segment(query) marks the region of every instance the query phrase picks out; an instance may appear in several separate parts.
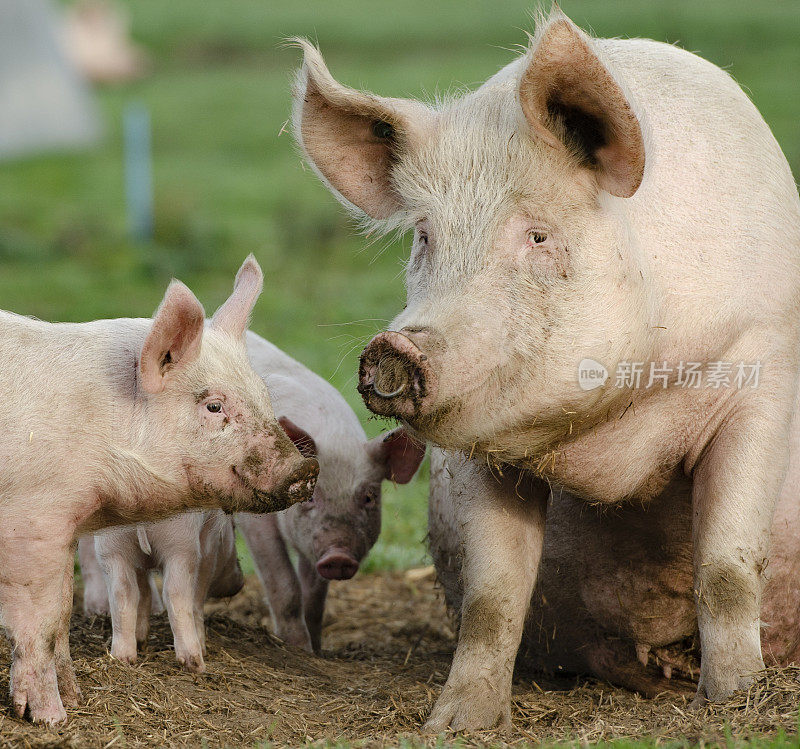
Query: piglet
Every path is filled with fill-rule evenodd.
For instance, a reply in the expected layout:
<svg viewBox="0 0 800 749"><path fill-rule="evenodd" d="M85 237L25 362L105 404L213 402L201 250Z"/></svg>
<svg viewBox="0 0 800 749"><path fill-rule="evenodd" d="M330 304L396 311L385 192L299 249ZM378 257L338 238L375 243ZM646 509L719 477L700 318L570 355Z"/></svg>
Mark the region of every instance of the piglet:
<svg viewBox="0 0 800 749"><path fill-rule="evenodd" d="M0 599L0 617L13 645L10 688L14 712L50 724L66 719L65 707L78 705L80 693L69 652L68 628L72 602L73 561L77 536L108 526L160 519L191 508L221 508L227 511L271 512L311 497L318 469L316 461L302 456L276 422L266 387L249 364L244 339L250 311L262 288L262 273L255 259L249 256L238 273L233 293L206 326L203 307L187 287L173 280L153 319L116 319L77 324L53 324L0 311L0 390L13 406L0 412Z"/></svg>
<svg viewBox="0 0 800 749"><path fill-rule="evenodd" d="M368 440L355 413L334 387L267 341L249 331L246 342L254 369L265 379L282 425L302 453L316 456L320 466L319 481L311 500L271 516L237 513L236 522L248 544L271 611L275 633L286 642L318 653L320 649L323 614L329 581L351 579L379 536L381 521L381 484L385 479L404 484L411 480L425 455L425 447L414 440L401 428ZM297 570L292 562L287 548L297 551Z"/></svg>
<svg viewBox="0 0 800 749"><path fill-rule="evenodd" d="M220 510L209 510L204 512L187 512L159 522L122 526L80 539L79 553L84 581L84 608L89 613L110 613L112 622L112 657L130 663L136 662L138 644L144 643L148 636L151 611L158 611L160 600L152 589L151 571L159 570L163 577L163 600L169 617L177 660L188 670L199 673L205 670L205 631L203 605L208 597L231 597L241 590L244 580L237 556L232 519Z"/></svg>

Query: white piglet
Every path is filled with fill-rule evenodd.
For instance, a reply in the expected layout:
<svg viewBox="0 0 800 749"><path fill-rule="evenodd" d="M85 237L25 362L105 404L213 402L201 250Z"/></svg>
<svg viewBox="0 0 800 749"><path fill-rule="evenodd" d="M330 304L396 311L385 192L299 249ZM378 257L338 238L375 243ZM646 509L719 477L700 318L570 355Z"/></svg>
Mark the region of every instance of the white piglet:
<svg viewBox="0 0 800 749"><path fill-rule="evenodd" d="M246 339L253 368L264 377L281 424L303 454L316 456L320 466L320 477L312 499L293 509L267 516L238 512L236 521L249 546L269 604L276 634L289 643L319 653L323 616L329 581L350 579L378 538L381 525L381 485L384 479L404 484L412 479L424 457L425 447L399 428L368 440L355 413L332 385L264 339L250 332ZM287 548L297 551L297 570L292 562Z"/></svg>
<svg viewBox="0 0 800 749"><path fill-rule="evenodd" d="M87 613L110 613L112 622L111 656L129 663L137 661L137 646L145 642L149 633L150 615L160 609L158 590L153 591L151 571L161 571L163 578L163 601L169 616L177 661L189 671L201 672L205 670L205 630L203 606L208 597L216 598L233 596L241 590L244 580L236 552L232 519L219 509L200 512L188 512L156 523L145 523L114 528L80 540L79 553L84 584L84 608Z"/></svg>

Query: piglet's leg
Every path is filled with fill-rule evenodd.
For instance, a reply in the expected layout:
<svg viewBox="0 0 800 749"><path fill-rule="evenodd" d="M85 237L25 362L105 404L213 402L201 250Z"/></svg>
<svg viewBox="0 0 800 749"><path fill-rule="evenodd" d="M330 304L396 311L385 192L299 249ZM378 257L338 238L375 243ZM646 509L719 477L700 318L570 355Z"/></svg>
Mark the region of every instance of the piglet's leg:
<svg viewBox="0 0 800 749"><path fill-rule="evenodd" d="M314 565L304 557L300 556L298 567L302 589L303 611L306 624L310 637L313 651L319 655L321 649L321 637L324 611L329 584L327 580L321 577L317 572Z"/></svg>
<svg viewBox="0 0 800 749"><path fill-rule="evenodd" d="M103 560L103 567L107 585L112 623L112 639L111 656L124 662L133 663L137 660L137 620L140 604L139 586L137 576L137 570L121 556L113 556Z"/></svg>
<svg viewBox="0 0 800 749"><path fill-rule="evenodd" d="M35 722L53 724L67 719L58 686L55 647L59 644L62 671L66 674L64 657L69 660L67 621L64 612L65 576L73 564L75 548L66 544L59 545L52 535L52 528L37 532L26 518L24 534L18 530L20 522L0 516L0 606L6 631L12 643L12 657L10 689L14 712L21 717L27 714ZM67 677L74 682L74 673ZM67 685L67 693L73 690Z"/></svg>
<svg viewBox="0 0 800 749"><path fill-rule="evenodd" d="M70 653L69 638L69 626L71 617L73 598L74 569L72 564L68 564L63 574L60 621L55 643L55 663L60 696L65 707L77 707L83 698L78 685ZM74 546L69 557L74 559Z"/></svg>
<svg viewBox="0 0 800 749"><path fill-rule="evenodd" d="M143 568L138 568L136 572L137 584L139 594L138 600L136 620L135 635L137 646L144 644L148 638L150 626L150 617L153 606L153 589L148 571Z"/></svg>
<svg viewBox="0 0 800 749"><path fill-rule="evenodd" d="M202 647L196 625L195 594L200 560L197 555L182 554L170 557L164 566L163 583L163 595L173 635L177 661L189 671L200 673L205 671Z"/></svg>
<svg viewBox="0 0 800 749"><path fill-rule="evenodd" d="M78 554L80 563L83 586L83 604L84 612L88 614L108 614L110 610L107 589L102 570L96 556L95 549L95 539L93 535L87 535L80 538L78 546Z"/></svg>
<svg viewBox="0 0 800 749"><path fill-rule="evenodd" d="M505 466L502 477L493 475L486 466L454 457L450 460L453 477L450 489L463 551L462 574L464 591L458 642L448 679L425 727L429 731L510 728L510 705L512 674L542 552L547 486Z"/></svg>
<svg viewBox="0 0 800 749"><path fill-rule="evenodd" d="M766 565L773 512L788 464L788 427L771 403L741 405L737 413L729 417L706 449L694 472L693 504L694 508L693 529L695 591L701 647L701 671L696 702L725 700L735 689L747 688L755 673L763 668L760 637L760 617L763 571Z"/></svg>
<svg viewBox="0 0 800 749"><path fill-rule="evenodd" d="M274 515L259 515L243 513L236 516L236 522L248 545L271 612L275 634L288 644L312 651L312 643L302 614L303 604L301 587Z"/></svg>

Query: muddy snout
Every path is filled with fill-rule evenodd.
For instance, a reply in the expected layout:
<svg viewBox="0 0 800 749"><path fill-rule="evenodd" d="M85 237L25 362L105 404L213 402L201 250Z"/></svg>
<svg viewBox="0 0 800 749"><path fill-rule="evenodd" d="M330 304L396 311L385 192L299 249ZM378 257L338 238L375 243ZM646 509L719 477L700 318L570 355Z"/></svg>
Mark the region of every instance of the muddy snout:
<svg viewBox="0 0 800 749"><path fill-rule="evenodd" d="M409 337L399 332L389 331L376 335L362 353L360 360L358 389L367 407L376 414L404 419L412 419L424 411L425 403L433 400L436 380L428 358Z"/></svg>
<svg viewBox="0 0 800 749"><path fill-rule="evenodd" d="M318 476L319 470L319 465L316 459L310 458L304 458L299 464L269 496L264 500L275 507L273 511L282 510L296 503L308 500L312 497Z"/></svg>

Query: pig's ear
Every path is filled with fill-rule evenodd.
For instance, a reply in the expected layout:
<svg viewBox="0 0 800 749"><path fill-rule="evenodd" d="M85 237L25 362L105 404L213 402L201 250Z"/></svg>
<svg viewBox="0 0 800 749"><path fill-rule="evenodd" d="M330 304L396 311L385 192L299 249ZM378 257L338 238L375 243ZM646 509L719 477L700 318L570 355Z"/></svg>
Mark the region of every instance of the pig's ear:
<svg viewBox="0 0 800 749"><path fill-rule="evenodd" d="M349 209L355 207L375 220L389 220L402 209L402 203L394 188L391 177L392 163L407 149L421 141L432 117L431 111L422 104L410 100L382 98L343 86L331 76L318 49L306 40L296 39L294 43L303 49L304 59L294 87L293 123L295 135L309 162L326 185Z"/></svg>
<svg viewBox="0 0 800 749"><path fill-rule="evenodd" d="M246 259L237 274L232 294L220 307L213 316L211 323L212 327L229 333L236 337L242 337L249 326L250 316L254 305L262 290L263 282L263 276L260 266L251 253Z"/></svg>
<svg viewBox="0 0 800 749"><path fill-rule="evenodd" d="M155 315L149 332L144 342L139 359L139 378L142 388L149 393L158 393L164 389L164 381L170 372L195 360L199 354L202 338L205 316L203 307L191 291L179 281L173 281L168 288L163 300Z"/></svg>
<svg viewBox="0 0 800 749"><path fill-rule="evenodd" d="M303 456L309 458L317 458L317 448L314 440L309 433L297 425L285 416L280 416L278 421L284 431Z"/></svg>
<svg viewBox="0 0 800 749"><path fill-rule="evenodd" d="M402 427L378 436L367 443L367 451L374 460L384 466L384 478L400 484L408 483L412 479L425 456L425 445L415 441Z"/></svg>
<svg viewBox="0 0 800 749"><path fill-rule="evenodd" d="M537 134L553 146L570 149L584 165L595 171L598 185L615 196L630 197L635 193L642 179L645 161L645 151L640 124L620 86L592 49L591 40L564 15L557 11L540 28L528 54L527 66L522 75L519 86L519 99L525 117Z"/></svg>

